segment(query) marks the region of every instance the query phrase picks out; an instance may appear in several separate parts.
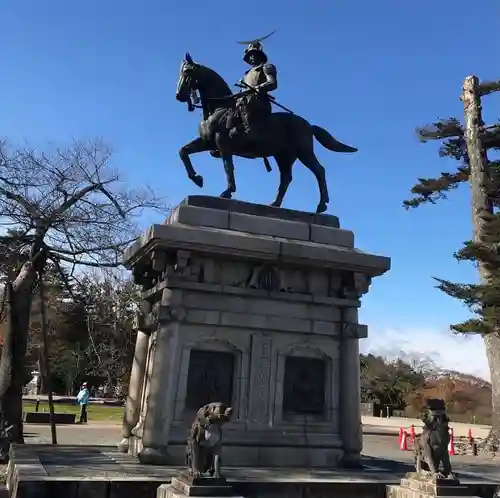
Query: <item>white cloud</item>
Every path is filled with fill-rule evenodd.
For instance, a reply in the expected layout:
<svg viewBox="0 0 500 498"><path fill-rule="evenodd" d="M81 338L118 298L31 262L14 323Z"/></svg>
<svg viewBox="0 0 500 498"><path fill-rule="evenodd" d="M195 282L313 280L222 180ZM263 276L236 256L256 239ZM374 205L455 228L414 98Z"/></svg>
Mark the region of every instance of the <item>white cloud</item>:
<svg viewBox="0 0 500 498"><path fill-rule="evenodd" d="M477 336L457 336L448 331L420 328L388 328L373 326L368 328L368 338L361 341L360 346L362 352L368 352L390 358L395 358L399 356L427 358L431 360L439 367L479 376L489 381L490 377L483 340Z"/></svg>

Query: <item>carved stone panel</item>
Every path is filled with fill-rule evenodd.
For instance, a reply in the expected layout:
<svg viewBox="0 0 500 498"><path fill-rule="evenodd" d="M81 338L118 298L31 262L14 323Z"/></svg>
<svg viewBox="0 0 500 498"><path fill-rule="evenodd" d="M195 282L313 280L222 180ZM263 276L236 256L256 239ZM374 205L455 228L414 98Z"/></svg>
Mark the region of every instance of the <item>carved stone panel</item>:
<svg viewBox="0 0 500 498"><path fill-rule="evenodd" d="M341 292L343 296L348 299L357 299L361 297L368 292L371 281L371 277L361 273L344 271L346 272L342 272L342 288Z"/></svg>
<svg viewBox="0 0 500 498"><path fill-rule="evenodd" d="M201 350L196 349L192 349L190 353L189 365L185 403L185 407L189 410L197 410L203 405L212 402L218 401L226 403L230 406L233 402L233 392L235 365L236 361L234 354L229 352Z"/></svg>
<svg viewBox="0 0 500 498"><path fill-rule="evenodd" d="M167 276L181 279L189 281L203 281L204 275L203 276L204 271L202 262L199 256L188 251L182 250L178 250L175 255L175 257L167 267Z"/></svg>
<svg viewBox="0 0 500 498"><path fill-rule="evenodd" d="M249 419L251 422L266 423L269 419L270 395L272 339L262 334L255 334L252 339L252 359L250 385Z"/></svg>
<svg viewBox="0 0 500 498"><path fill-rule="evenodd" d="M329 290L328 295L331 297L341 297L340 293L342 289L342 279L340 271L332 270L329 275Z"/></svg>
<svg viewBox="0 0 500 498"><path fill-rule="evenodd" d="M326 363L325 359L321 358L312 358L296 356L286 356L285 361L283 398L283 418L292 415L309 415L320 416L324 415L325 411Z"/></svg>
<svg viewBox="0 0 500 498"><path fill-rule="evenodd" d="M239 287L243 287L248 279L248 275L250 270L249 263L242 261L219 261L220 269L220 281L223 285Z"/></svg>
<svg viewBox="0 0 500 498"><path fill-rule="evenodd" d="M285 289L282 287L283 273L278 268L270 265L259 266L254 267L249 280L248 285L249 288L277 292Z"/></svg>
<svg viewBox="0 0 500 498"><path fill-rule="evenodd" d="M307 270L295 268L291 268L289 269L285 269L287 290L288 292L299 293L308 293L308 287Z"/></svg>
<svg viewBox="0 0 500 498"><path fill-rule="evenodd" d="M328 296L329 282L328 275L324 271L320 270L313 270L313 269L308 272L308 289L309 293L315 296Z"/></svg>

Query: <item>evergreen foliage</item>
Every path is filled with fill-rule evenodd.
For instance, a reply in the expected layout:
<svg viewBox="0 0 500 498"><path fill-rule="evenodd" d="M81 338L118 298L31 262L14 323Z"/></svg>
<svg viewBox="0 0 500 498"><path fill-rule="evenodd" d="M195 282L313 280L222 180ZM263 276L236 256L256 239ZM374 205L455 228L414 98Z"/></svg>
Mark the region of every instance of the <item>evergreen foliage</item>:
<svg viewBox="0 0 500 498"><path fill-rule="evenodd" d="M492 383L492 428L484 449L497 451L500 444L500 163L498 153L500 149L500 123L486 126L482 117L482 96L500 90L500 81L480 83L477 77L471 75L465 79L461 98L464 104L464 126L455 118L442 119L430 125L417 129L421 141L439 140L441 144L439 155L455 161L455 171L442 173L438 178L422 179L412 188L413 198L403 203L406 208L417 207L426 203L434 203L440 199L446 199L449 192L455 189L462 183L469 181L472 194L472 217L474 228L473 240L466 241L454 256L459 261L469 261L478 268L478 283L458 283L436 278L438 288L450 296L462 301L472 312L472 318L450 326L453 332L463 334L480 334L484 339Z"/></svg>
<svg viewBox="0 0 500 498"><path fill-rule="evenodd" d="M447 294L464 302L474 314L474 318L451 326L454 332L466 334L475 333L482 335L493 332L500 324L500 159L487 157L490 178L488 194L491 200L492 211L483 215L485 221L484 234L480 242L467 241L453 256L459 261L468 261L474 264L481 262L489 268L494 276L487 284L472 284L456 283L436 277L438 288ZM439 156L452 159L455 163L455 170L448 172L442 172L438 178L419 178L418 183L411 188L412 197L402 203L406 209L418 207L427 203L434 204L437 200L446 199L450 192L469 180L470 171L463 127L457 118L447 118L417 129L418 138L423 142L437 140L441 142ZM482 140L485 154L493 157L500 148L500 124L482 128Z"/></svg>

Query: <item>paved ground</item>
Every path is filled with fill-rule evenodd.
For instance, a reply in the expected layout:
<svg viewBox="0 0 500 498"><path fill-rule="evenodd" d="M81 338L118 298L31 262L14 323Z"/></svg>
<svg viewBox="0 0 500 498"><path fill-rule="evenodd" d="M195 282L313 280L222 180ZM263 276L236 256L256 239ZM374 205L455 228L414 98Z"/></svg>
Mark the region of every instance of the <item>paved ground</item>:
<svg viewBox="0 0 500 498"><path fill-rule="evenodd" d="M400 417L382 418L367 416L363 416L362 421L364 426L383 428L389 431L398 432L400 427L407 429L412 425L414 425L417 432L420 432L423 425L422 421L419 419L405 418ZM491 426L475 424L468 424L455 422L451 422L449 426L453 428L455 437L463 436L464 437L468 435L468 430L471 429L473 437L480 438L485 438L488 434Z"/></svg>
<svg viewBox="0 0 500 498"><path fill-rule="evenodd" d="M411 470L412 452L403 452L398 449L397 433L384 428L364 426L364 448L363 452L367 463L373 462L373 465L402 474ZM107 424L91 423L86 426L57 426L57 433L58 443L62 445L71 445L114 446L121 438L121 426L114 424ZM459 473L465 473L472 477L478 477L482 476L500 483L500 462L498 458L494 459L485 457L457 456L452 459L455 470ZM45 444L51 443L50 426L25 425L26 443Z"/></svg>
<svg viewBox="0 0 500 498"><path fill-rule="evenodd" d="M116 424L94 423L90 423L84 426L76 425L62 425L56 427L57 440L59 444L72 445L93 445L106 446L115 445L121 440L121 425ZM31 424L24 424L25 442L29 444L49 444L52 442L50 426Z"/></svg>
<svg viewBox="0 0 500 498"><path fill-rule="evenodd" d="M364 415L362 421L364 426L375 426L392 431L398 431L400 427L409 429L410 425L414 425L417 430L422 427L422 421L419 419L406 418L400 417L382 418ZM455 436L467 436L469 428L472 429L473 436L477 438L482 438L486 437L491 427L486 425L460 423L456 422L449 424L453 427ZM100 404L119 405L123 402L117 399L101 398L90 398L90 403ZM60 396L55 395L53 399L60 402L66 401L74 406L76 402L76 397ZM47 396L43 395L33 396L35 395L27 395L22 398L32 402L39 400L43 402L47 402Z"/></svg>

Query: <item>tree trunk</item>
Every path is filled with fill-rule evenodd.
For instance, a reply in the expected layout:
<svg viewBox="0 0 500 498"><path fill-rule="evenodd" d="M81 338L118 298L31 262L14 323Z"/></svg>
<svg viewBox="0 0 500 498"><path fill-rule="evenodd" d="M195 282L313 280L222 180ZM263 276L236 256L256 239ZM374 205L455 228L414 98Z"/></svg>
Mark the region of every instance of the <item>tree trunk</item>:
<svg viewBox="0 0 500 498"><path fill-rule="evenodd" d="M468 76L464 81L462 94L461 98L464 104L464 127L470 170L470 179L472 199L472 219L474 227L474 243L486 242L485 231L488 220L493 212L493 205L488 195L489 173L489 166L487 154L482 142L481 135L484 124L482 117L481 95L479 89L479 79L475 76ZM500 434L500 337L499 332L495 331L484 336L486 351L490 372L492 387L492 427L485 446L486 450L490 449L494 450L498 445L498 438ZM481 283L488 284L491 280L491 274L484 262L478 261L478 266Z"/></svg>
<svg viewBox="0 0 500 498"><path fill-rule="evenodd" d="M5 461L8 457L8 450L10 442L23 443L22 404L22 390L24 386L25 358L27 348L32 298L32 289L36 276L36 272L31 262L27 262L23 266L13 283L9 283L7 287L9 310L9 325L6 331L0 364L0 419L4 429L0 436L0 459ZM5 429L11 427L7 434L5 433Z"/></svg>
<svg viewBox="0 0 500 498"><path fill-rule="evenodd" d="M496 453L500 445L500 335L497 333L486 335L484 339L491 379L492 389L492 407L491 430L486 443L486 450L490 450Z"/></svg>

